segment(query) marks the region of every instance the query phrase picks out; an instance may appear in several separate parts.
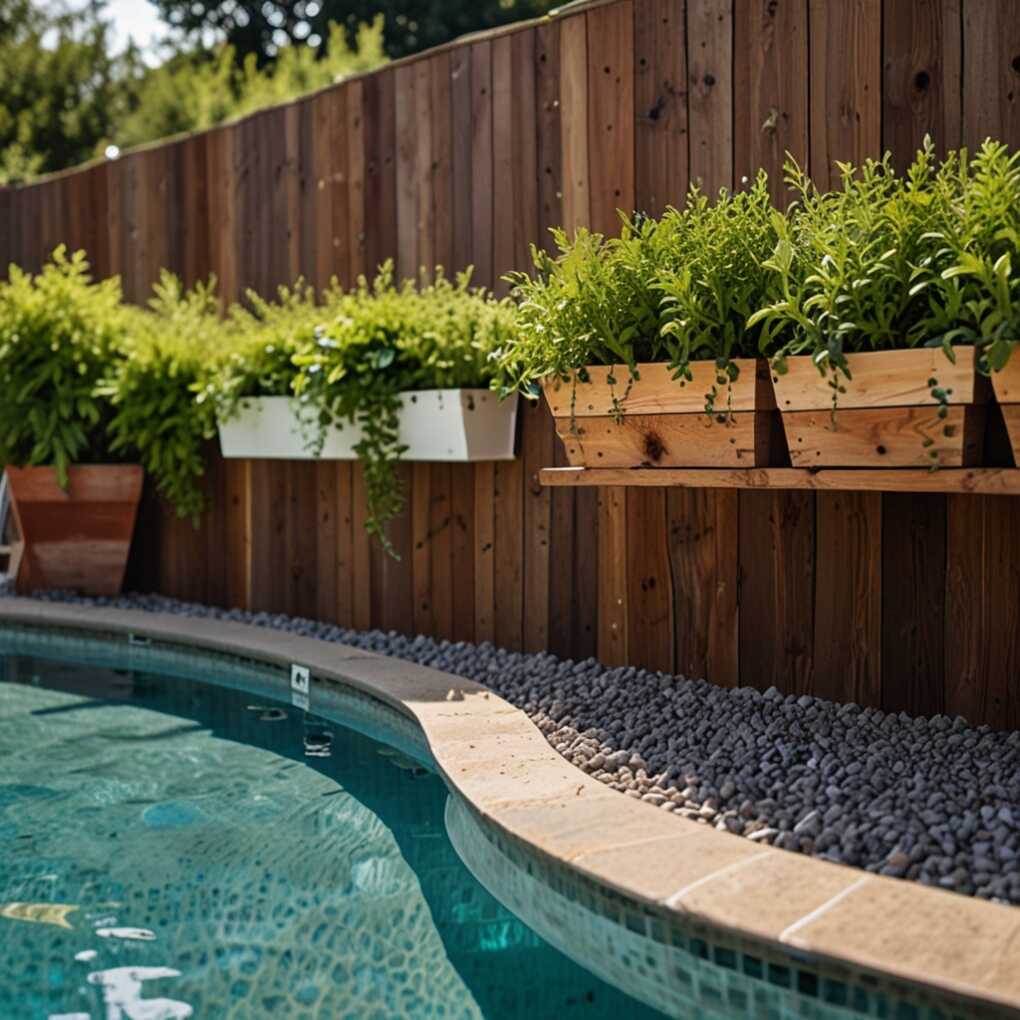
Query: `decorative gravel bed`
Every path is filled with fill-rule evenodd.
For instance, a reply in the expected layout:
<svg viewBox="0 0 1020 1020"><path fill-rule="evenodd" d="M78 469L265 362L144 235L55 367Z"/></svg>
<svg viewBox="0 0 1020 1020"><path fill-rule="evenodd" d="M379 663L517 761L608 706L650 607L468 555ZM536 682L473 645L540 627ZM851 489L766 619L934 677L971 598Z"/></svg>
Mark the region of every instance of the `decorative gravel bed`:
<svg viewBox="0 0 1020 1020"><path fill-rule="evenodd" d="M152 596L130 595L114 599L87 599L51 592L44 598L248 622L398 657L481 682L530 715L553 747L580 768L625 794L762 843L985 898L1020 904L1020 732L1000 733L940 715L928 720L809 697L785 697L776 690L732 689L633 668L606 668L593 659L577 662L549 655L508 652L486 643L471 645L375 631L361 632L283 615L225 610Z"/></svg>

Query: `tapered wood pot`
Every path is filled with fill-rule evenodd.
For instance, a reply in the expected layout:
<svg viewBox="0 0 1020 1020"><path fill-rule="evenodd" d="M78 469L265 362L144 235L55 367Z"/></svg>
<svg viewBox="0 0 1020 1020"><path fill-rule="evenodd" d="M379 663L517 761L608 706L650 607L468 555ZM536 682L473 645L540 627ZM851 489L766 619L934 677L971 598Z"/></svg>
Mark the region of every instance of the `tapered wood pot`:
<svg viewBox="0 0 1020 1020"><path fill-rule="evenodd" d="M68 589L91 595L114 595L121 591L143 483L143 468L138 465L82 465L70 467L67 491L60 487L53 467L6 468L13 514L21 546L15 589L21 594L46 589Z"/></svg>
<svg viewBox="0 0 1020 1020"><path fill-rule="evenodd" d="M766 362L743 358L735 362L740 374L730 385L717 384L718 371L713 362L691 363L693 381L682 384L674 379L668 365L657 363L638 365L639 378L630 383L630 371L624 366L592 366L587 369L588 381L551 378L544 384L544 393L571 466L615 468L646 467L751 467L769 465L775 405ZM706 396L715 388L714 413L706 413Z"/></svg>
<svg viewBox="0 0 1020 1020"><path fill-rule="evenodd" d="M1015 466L1020 467L1020 351L1020 345L1017 345L1005 367L1001 371L992 373L992 382L997 403L1000 407L1006 427L1013 453Z"/></svg>
<svg viewBox="0 0 1020 1020"><path fill-rule="evenodd" d="M810 356L788 358L786 373L772 376L793 467L869 467L974 466L981 461L987 404L991 392L986 379L977 373L973 348L957 348L955 365L939 347L851 354L846 357L852 378L838 377L844 392L837 392L834 412L831 374L822 375ZM931 391L936 387L947 392L944 407Z"/></svg>

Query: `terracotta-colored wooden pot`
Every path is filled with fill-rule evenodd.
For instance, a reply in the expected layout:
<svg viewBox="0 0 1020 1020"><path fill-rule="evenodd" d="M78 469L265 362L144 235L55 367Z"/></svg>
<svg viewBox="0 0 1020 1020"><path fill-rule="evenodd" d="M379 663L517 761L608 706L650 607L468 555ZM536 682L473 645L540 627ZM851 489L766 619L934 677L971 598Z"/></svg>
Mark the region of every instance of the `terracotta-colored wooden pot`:
<svg viewBox="0 0 1020 1020"><path fill-rule="evenodd" d="M992 382L996 399L1002 412L1013 453L1015 465L1020 468L1020 345L1017 346L1006 365L1001 371L992 373Z"/></svg>
<svg viewBox="0 0 1020 1020"><path fill-rule="evenodd" d="M851 378L837 377L845 392L838 392L834 414L832 376L821 374L810 356L788 358L786 374L772 374L793 467L869 467L972 466L981 462L986 412L990 392L986 379L977 373L973 348L960 347L952 364L939 347L847 354ZM944 416L940 416L940 402L932 394L932 381L947 393Z"/></svg>
<svg viewBox="0 0 1020 1020"><path fill-rule="evenodd" d="M46 589L69 589L91 595L115 595L121 590L145 472L140 465L80 465L69 468L69 483L66 491L59 486L54 467L7 468L12 510L21 546L15 589L21 594Z"/></svg>
<svg viewBox="0 0 1020 1020"><path fill-rule="evenodd" d="M769 465L774 400L764 360L742 359L735 362L739 369L738 377L730 386L716 384L717 370L713 362L692 362L693 381L682 384L673 378L668 364L655 363L638 365L639 378L631 383L627 367L592 366L587 369L588 382L550 378L543 389L571 465L596 468L669 467L751 467ZM706 396L716 388L713 414L706 413Z"/></svg>

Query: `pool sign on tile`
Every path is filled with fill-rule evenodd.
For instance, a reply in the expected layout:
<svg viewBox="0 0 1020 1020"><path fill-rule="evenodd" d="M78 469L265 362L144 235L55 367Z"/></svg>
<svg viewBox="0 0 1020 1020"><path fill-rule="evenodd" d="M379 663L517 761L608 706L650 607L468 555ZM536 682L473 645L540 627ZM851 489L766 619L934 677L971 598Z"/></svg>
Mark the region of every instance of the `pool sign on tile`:
<svg viewBox="0 0 1020 1020"><path fill-rule="evenodd" d="M291 664L291 692L292 704L304 711L308 711L310 702L310 672L308 667L295 664Z"/></svg>

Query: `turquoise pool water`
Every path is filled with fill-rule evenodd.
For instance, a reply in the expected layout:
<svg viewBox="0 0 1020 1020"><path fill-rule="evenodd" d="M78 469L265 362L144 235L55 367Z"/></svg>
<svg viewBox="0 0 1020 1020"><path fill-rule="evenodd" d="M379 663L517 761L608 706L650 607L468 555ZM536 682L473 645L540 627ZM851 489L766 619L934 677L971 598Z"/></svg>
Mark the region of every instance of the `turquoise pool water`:
<svg viewBox="0 0 1020 1020"><path fill-rule="evenodd" d="M6 1020L171 1020L190 1016L220 1020L429 1017L650 1018L660 1015L599 980L555 950L485 891L461 862L443 827L448 794L441 780L409 754L287 705L210 683L4 653L0 646L0 1016Z"/></svg>

